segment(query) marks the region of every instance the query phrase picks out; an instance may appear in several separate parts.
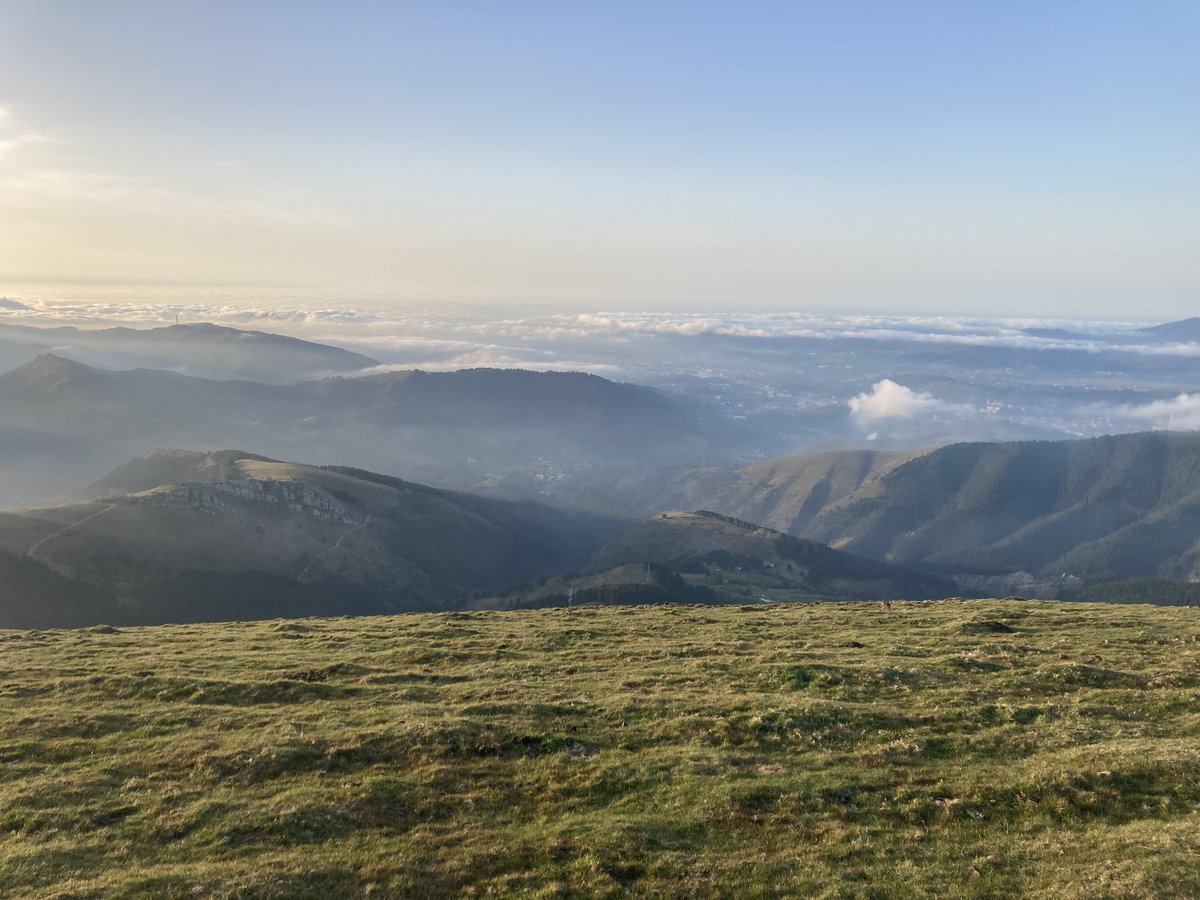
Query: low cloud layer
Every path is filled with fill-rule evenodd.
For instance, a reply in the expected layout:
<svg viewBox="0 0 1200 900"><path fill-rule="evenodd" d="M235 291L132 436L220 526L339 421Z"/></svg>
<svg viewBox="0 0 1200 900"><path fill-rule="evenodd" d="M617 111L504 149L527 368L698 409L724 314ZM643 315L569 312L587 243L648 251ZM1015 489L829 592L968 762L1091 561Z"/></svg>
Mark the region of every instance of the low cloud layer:
<svg viewBox="0 0 1200 900"><path fill-rule="evenodd" d="M184 322L208 321L244 327L261 327L332 342L413 338L416 333L458 340L500 335L531 343L578 339L682 338L860 340L1039 350L1111 351L1148 355L1200 356L1200 343L1130 340L1146 322L1090 323L1071 320L1032 320L905 316L841 315L806 312L715 313L649 312L541 313L501 304L463 304L402 301L394 297L306 296L298 292L174 287L134 288L111 286L54 288L29 286L30 293L12 291L16 285L0 285L10 300L23 301L24 305L0 312L20 315L25 324L150 325L172 323L177 313ZM1032 328L1060 333L1052 336L1027 333Z"/></svg>
<svg viewBox="0 0 1200 900"><path fill-rule="evenodd" d="M334 291L318 294L283 289L201 288L187 286L51 285L0 284L0 324L146 327L205 322L276 332L359 350L389 365L449 368L483 365L578 369L633 380L655 379L667 371L725 375L733 358L744 368L777 364L788 354L822 354L826 346L846 349L845 340L860 342L855 352L899 354L911 349L942 354L985 348L1037 351L1053 364L1061 351L1076 351L1073 366L1095 353L1183 359L1200 356L1200 343L1146 340L1136 329L1147 322L1098 323L1073 320L988 319L973 317L828 314L816 312L570 312L497 303L456 303ZM874 410L904 410L896 418L937 411L963 413L945 406L931 406L928 396L887 389L855 399L865 418ZM869 373L875 379L888 368Z"/></svg>
<svg viewBox="0 0 1200 900"><path fill-rule="evenodd" d="M1200 392L1193 393L1200 342L1139 332L1144 322L1097 322L966 317L861 315L796 312L564 311L561 306L419 300L332 290L323 293L267 288L0 283L0 339L71 350L71 332L40 333L6 326L153 327L204 322L284 334L359 351L380 362L379 372L400 369L451 370L480 367L586 371L616 380L648 385L767 429L764 438L790 450L823 442L878 440L897 446L923 446L960 440L1048 439L1151 429L1200 429ZM18 366L22 355L10 353L4 364ZM143 364L124 356L113 367ZM88 364L107 365L83 353Z"/></svg>
<svg viewBox="0 0 1200 900"><path fill-rule="evenodd" d="M1200 393L1182 393L1171 399L1154 401L1148 404L1122 407L1119 413L1125 418L1134 422L1145 423L1157 429L1172 430L1193 430L1200 429Z"/></svg>

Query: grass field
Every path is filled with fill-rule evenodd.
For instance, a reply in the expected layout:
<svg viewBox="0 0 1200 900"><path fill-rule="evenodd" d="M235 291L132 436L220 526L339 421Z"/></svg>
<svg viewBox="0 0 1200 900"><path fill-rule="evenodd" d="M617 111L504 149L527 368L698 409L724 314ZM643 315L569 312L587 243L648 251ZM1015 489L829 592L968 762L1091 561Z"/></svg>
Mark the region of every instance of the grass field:
<svg viewBox="0 0 1200 900"><path fill-rule="evenodd" d="M468 894L730 896L1200 896L1200 621L1197 609L950 600L929 604L601 608L45 632L0 632L0 892L13 897L172 896L431 896Z"/></svg>

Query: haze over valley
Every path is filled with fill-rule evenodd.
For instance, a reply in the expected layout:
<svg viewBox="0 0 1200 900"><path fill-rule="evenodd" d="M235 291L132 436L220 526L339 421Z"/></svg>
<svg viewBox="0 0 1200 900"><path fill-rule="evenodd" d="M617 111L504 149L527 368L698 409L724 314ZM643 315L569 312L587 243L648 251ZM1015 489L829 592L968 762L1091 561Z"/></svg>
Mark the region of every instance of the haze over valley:
<svg viewBox="0 0 1200 900"><path fill-rule="evenodd" d="M1195 0L1010 0L349 2L299 0L1 0L0 5L0 898L925 897L1200 898L1200 116L1200 4Z"/></svg>
<svg viewBox="0 0 1200 900"><path fill-rule="evenodd" d="M613 463L749 464L777 455L850 449L913 450L961 441L1054 440L1156 429L1185 430L1200 425L1200 397L1193 379L1200 352L1200 328L1194 320L1163 324L799 314L539 314L501 319L478 307L410 316L305 305L275 312L215 305L143 303L139 316L116 316L110 308L79 302L26 299L0 311L0 361L10 372L44 354L104 370L163 369L204 382L143 373L116 376L123 386L104 401L119 406L135 405L157 425L87 463L74 484L61 483L58 495L34 480L0 489L0 501L11 504L59 499L127 458L161 445L208 449L237 446L311 462L344 462L465 489L501 488L511 496L551 496L564 485L585 483L600 468L598 491L609 478L602 460L618 442L631 457ZM517 367L535 371L584 372L650 389L678 418L647 425L676 439L619 441L589 452L581 448L597 435L566 437L571 451L555 444L576 425L568 408L529 404L556 436L535 453L528 418L513 419L529 437L499 436L500 422L517 407L496 406L481 424L476 411L447 405L438 428L491 429L494 441L512 445L508 458L498 446L473 454L461 443L446 458L443 443L408 434L385 440L378 402L382 387L414 369L432 373ZM28 409L36 369L8 378L0 402ZM45 416L67 415L80 430L99 431L115 426L72 416L66 388L47 406ZM3 423L31 442L41 430L75 442L90 440L55 427L27 428L15 411ZM278 391L210 383L231 378L294 387ZM299 385L338 375L356 380L339 388ZM645 413L631 409L623 427L638 428ZM212 315L221 325L186 323L197 315ZM454 383L464 377L421 378L424 384ZM606 405L610 413L621 405L615 388Z"/></svg>
<svg viewBox="0 0 1200 900"><path fill-rule="evenodd" d="M428 358L441 337L415 342L380 326L332 325L316 314L295 318L294 334L345 329L345 347L229 325L46 327L34 304L9 301L1 327L8 370L0 375L0 498L12 511L1 548L27 587L17 622L47 622L166 621L324 611L388 611L476 605L490 593L502 605L559 602L606 584L607 597L638 595L638 564L657 568L666 598L697 602L1016 594L1071 598L1095 588L1126 599L1189 598L1200 573L1191 509L1199 502L1200 442L1191 430L1200 395L1187 392L1200 338L1195 320L1157 326L1074 323L1074 331L1029 323L784 316L581 315L444 326L508 331L513 353L594 360L551 367L455 367L458 357ZM394 507L450 489L484 508L537 510L574 548L573 555L534 533L532 550L500 550L473 580L413 567L412 552L450 558L482 543L431 521L389 530L376 512L348 509L321 466L407 486ZM789 581L777 558L744 551L738 528L728 528L703 550L662 552L644 529L665 510L703 511L850 553L839 582L806 569ZM218 525L215 535L253 553L194 552L213 519L253 523L296 536L270 543L232 538L239 529ZM752 577L727 579L720 562L751 559ZM595 556L605 539L628 531L624 553ZM278 502L295 482L306 483L306 502ZM321 592L288 570L319 575L330 564ZM518 583L568 578L521 596ZM908 566L908 575L874 573L879 564ZM527 560L518 572L501 561L507 552ZM301 539L327 513L325 530ZM79 555L106 562L81 568Z"/></svg>

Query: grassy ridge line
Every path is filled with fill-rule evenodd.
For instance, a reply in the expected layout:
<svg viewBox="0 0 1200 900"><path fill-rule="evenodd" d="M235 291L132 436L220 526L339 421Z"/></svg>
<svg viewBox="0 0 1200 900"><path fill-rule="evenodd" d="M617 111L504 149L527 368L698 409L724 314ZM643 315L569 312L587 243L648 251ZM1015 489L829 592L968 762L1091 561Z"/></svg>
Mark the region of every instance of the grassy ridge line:
<svg viewBox="0 0 1200 900"><path fill-rule="evenodd" d="M0 892L19 897L437 895L526 892L543 895L1097 896L1194 896L1200 893L1200 626L1193 609L983 601L917 604L619 608L442 614L53 632L0 632Z"/></svg>

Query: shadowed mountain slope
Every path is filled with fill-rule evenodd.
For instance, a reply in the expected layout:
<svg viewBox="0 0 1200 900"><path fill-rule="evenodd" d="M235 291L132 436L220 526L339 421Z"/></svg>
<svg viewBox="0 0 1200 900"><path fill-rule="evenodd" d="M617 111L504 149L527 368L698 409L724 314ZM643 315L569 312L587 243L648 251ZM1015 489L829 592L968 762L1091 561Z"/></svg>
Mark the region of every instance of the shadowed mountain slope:
<svg viewBox="0 0 1200 900"><path fill-rule="evenodd" d="M526 503L512 503L430 488L359 470L301 466L238 453L192 454L161 451L116 472L105 484L141 487L140 491L90 502L0 514L0 627L30 625L30 609L41 624L142 623L297 615L360 613L453 607L473 596L576 568L620 527L615 523Z"/></svg>
<svg viewBox="0 0 1200 900"><path fill-rule="evenodd" d="M943 578L863 558L752 523L708 511L690 512L667 511L620 535L592 557L590 566L598 571L636 563L656 565L684 573L711 573L712 569L725 570L728 578L752 578L752 587L798 590L823 599L917 599L940 598L955 594L955 585Z"/></svg>
<svg viewBox="0 0 1200 900"><path fill-rule="evenodd" d="M662 509L714 509L782 531L799 534L822 510L874 482L891 470L917 456L918 452L841 451L809 455L792 455L770 459L745 467L711 467L653 474L640 478L631 478L617 487L644 516Z"/></svg>
<svg viewBox="0 0 1200 900"><path fill-rule="evenodd" d="M824 495L823 482L812 480L813 461L786 459L738 471L707 499L721 513L742 517L752 513L795 534L875 559L937 567L946 572L986 575L1027 572L1095 580L1158 578L1185 581L1200 579L1200 434L1153 432L1074 441L957 444L911 456L888 456L852 490ZM857 455L838 454L839 459L819 465L834 469L862 462Z"/></svg>

